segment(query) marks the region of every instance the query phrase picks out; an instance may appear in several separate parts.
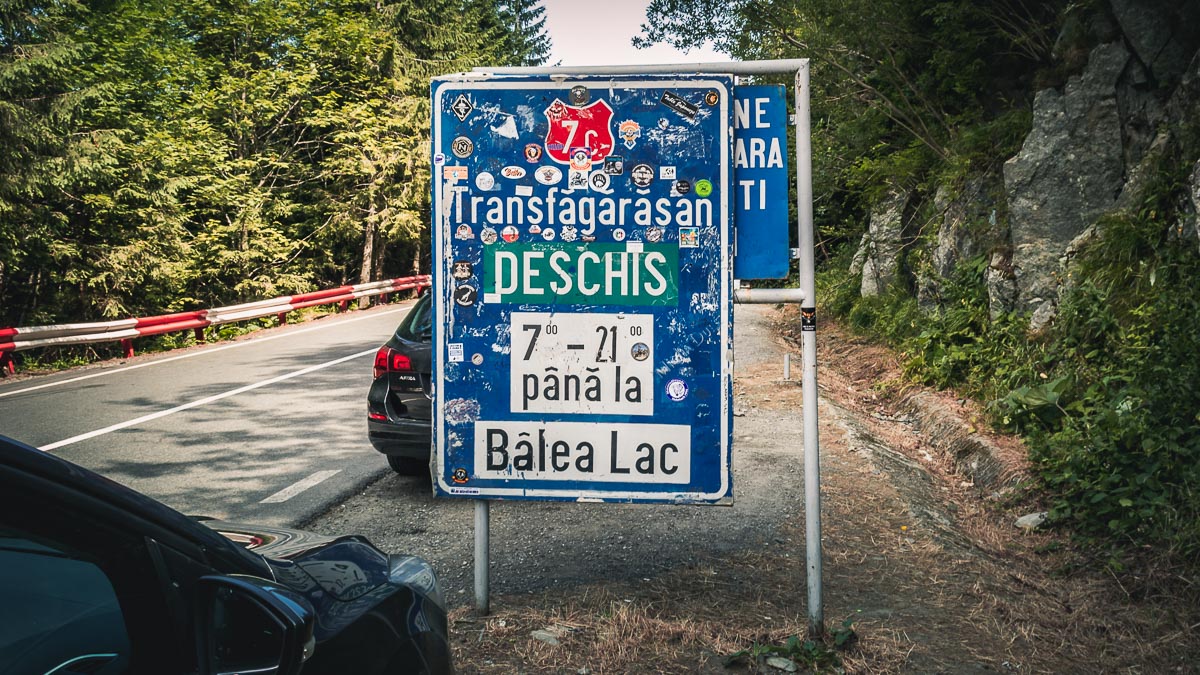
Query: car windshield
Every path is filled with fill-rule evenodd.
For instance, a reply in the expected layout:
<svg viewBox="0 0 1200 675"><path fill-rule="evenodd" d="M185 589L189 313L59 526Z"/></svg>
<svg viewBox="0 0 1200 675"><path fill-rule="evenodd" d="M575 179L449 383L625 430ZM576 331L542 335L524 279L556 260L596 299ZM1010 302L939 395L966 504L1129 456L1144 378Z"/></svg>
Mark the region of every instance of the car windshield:
<svg viewBox="0 0 1200 675"><path fill-rule="evenodd" d="M399 338L410 341L431 341L433 326L432 318L431 293L426 293L418 301L400 323L396 333Z"/></svg>

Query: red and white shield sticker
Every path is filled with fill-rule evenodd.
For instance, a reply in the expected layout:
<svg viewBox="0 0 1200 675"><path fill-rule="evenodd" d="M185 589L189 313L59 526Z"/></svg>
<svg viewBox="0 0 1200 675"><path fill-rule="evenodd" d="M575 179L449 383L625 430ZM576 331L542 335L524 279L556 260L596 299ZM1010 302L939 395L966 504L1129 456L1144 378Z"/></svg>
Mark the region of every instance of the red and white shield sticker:
<svg viewBox="0 0 1200 675"><path fill-rule="evenodd" d="M555 161L561 164L569 164L571 149L590 148L592 163L601 162L611 154L615 141L610 125L613 113L611 108L604 100L597 100L584 107L567 106L558 98L543 112L550 123L545 142L546 154Z"/></svg>

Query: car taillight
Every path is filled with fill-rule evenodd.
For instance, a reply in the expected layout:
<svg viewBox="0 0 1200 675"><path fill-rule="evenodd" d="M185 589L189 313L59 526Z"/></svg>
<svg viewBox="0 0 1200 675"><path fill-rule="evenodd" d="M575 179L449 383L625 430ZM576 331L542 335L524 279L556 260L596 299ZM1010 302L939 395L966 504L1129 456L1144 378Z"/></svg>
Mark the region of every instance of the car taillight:
<svg viewBox="0 0 1200 675"><path fill-rule="evenodd" d="M391 350L386 347L381 347L377 352L374 360L373 377L377 379L378 378L387 371L388 354Z"/></svg>
<svg viewBox="0 0 1200 675"><path fill-rule="evenodd" d="M373 372L375 379L387 372L412 371L411 358L388 347L384 346L379 349L375 356Z"/></svg>

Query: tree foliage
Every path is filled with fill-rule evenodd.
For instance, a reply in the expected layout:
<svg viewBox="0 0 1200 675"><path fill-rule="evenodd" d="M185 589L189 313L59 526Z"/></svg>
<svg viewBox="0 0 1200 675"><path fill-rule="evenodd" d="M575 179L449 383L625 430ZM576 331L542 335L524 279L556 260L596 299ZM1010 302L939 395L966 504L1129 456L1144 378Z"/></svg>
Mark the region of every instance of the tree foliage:
<svg viewBox="0 0 1200 675"><path fill-rule="evenodd" d="M540 0L506 0L498 4L501 25L505 27L501 41L501 57L504 65L525 66L539 66L545 64L551 51L551 42L545 31L545 8L540 4Z"/></svg>
<svg viewBox="0 0 1200 675"><path fill-rule="evenodd" d="M925 384L955 388L987 402L995 423L1024 435L1053 518L1094 543L1114 544L1128 551L1154 547L1194 566L1200 547L1200 415L1199 371L1194 354L1200 346L1200 303L1193 291L1200 269L1194 238L1184 236L1189 218L1188 184L1200 149L1200 131L1189 118L1175 128L1176 138L1149 169L1138 207L1109 214L1095 223L1097 236L1076 253L1064 275L1057 320L1033 335L1026 315L991 316L986 275L992 250L958 264L952 277L940 280L939 304L923 311L910 291L900 285L874 297L861 297L861 275L847 270L870 206L895 187L915 196L914 225L942 220L930 194L975 172L993 171L1014 154L1028 132L1032 96L1040 81L1060 81L1071 64L1051 62L1052 43L1066 14L1104 13L1104 4L1008 0L916 2L912 0L653 0L643 39L692 46L710 39L740 58L812 58L814 199L816 227L836 253L821 272L817 292L822 305L845 317L852 328L884 338L905 355L907 376ZM932 245L934 227L923 238Z"/></svg>
<svg viewBox="0 0 1200 675"><path fill-rule="evenodd" d="M481 0L274 0L0 0L0 215L0 325L18 325L115 317L255 299L335 283L364 281L418 269L428 211L428 78L485 63L541 63L549 49L538 5L531 2L492 3Z"/></svg>
<svg viewBox="0 0 1200 675"><path fill-rule="evenodd" d="M1031 81L1038 68L1047 64L1058 14L1067 3L1026 0L943 0L935 2L899 0L651 0L639 44L666 42L685 49L709 43L739 59L808 58L812 60L812 92L815 214L824 241L831 245L854 238L872 201L895 185L915 186L932 172L980 162L1003 161L1011 136L985 130L991 121L1003 127L1011 110L1031 100Z"/></svg>

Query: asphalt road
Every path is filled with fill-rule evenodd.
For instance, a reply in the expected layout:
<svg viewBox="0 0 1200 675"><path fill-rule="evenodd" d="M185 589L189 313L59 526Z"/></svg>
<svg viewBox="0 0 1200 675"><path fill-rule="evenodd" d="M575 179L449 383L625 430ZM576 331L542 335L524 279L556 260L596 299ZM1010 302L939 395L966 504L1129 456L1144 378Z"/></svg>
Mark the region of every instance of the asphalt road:
<svg viewBox="0 0 1200 675"><path fill-rule="evenodd" d="M370 447L366 433L365 403L375 350L386 340L412 303L386 306L263 331L234 342L219 343L0 384L0 433L63 457L149 495L185 513L287 526L307 521L389 470L384 458Z"/></svg>

